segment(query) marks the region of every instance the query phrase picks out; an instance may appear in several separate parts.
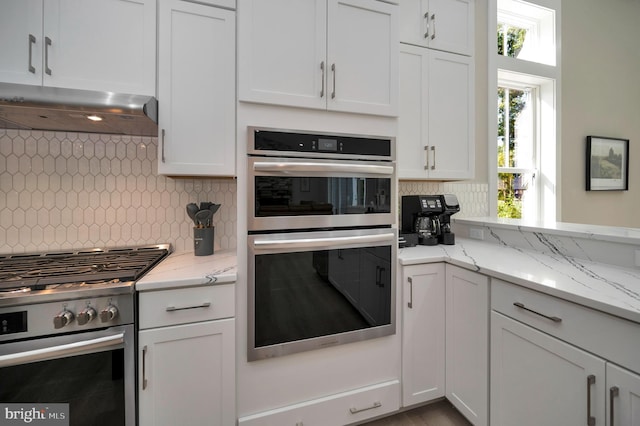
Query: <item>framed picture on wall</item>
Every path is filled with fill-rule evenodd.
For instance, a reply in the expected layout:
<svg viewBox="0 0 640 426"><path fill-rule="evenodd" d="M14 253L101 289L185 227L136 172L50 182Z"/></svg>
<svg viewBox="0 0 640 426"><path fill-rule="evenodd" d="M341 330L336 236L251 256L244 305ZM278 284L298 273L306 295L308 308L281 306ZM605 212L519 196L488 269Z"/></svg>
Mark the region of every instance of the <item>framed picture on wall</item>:
<svg viewBox="0 0 640 426"><path fill-rule="evenodd" d="M593 191L628 190L629 154L629 140L614 138L594 136L587 136L586 164L586 191Z"/></svg>

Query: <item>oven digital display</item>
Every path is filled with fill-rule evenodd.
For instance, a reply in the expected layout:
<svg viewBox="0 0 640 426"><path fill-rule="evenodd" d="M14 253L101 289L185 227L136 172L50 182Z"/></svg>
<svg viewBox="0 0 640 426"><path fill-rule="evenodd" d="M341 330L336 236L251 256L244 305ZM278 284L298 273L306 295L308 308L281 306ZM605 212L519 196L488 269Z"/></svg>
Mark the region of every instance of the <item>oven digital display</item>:
<svg viewBox="0 0 640 426"><path fill-rule="evenodd" d="M319 138L318 141L318 149L321 151L328 151L337 152L337 140L333 139Z"/></svg>
<svg viewBox="0 0 640 426"><path fill-rule="evenodd" d="M5 313L0 314L0 335L4 335L9 334L27 332L27 313L28 312L24 311L17 312Z"/></svg>

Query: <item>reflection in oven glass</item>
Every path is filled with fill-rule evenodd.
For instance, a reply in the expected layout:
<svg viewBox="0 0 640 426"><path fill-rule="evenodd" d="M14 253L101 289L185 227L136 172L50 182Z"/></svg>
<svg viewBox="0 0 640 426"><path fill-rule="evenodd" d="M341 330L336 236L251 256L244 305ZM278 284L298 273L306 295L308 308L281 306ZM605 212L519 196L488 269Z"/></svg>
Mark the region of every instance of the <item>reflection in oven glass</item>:
<svg viewBox="0 0 640 426"><path fill-rule="evenodd" d="M255 217L282 216L335 215L372 213L390 213L390 200L388 196L391 190L391 178L321 177L290 177L256 176L255 181L255 213Z"/></svg>
<svg viewBox="0 0 640 426"><path fill-rule="evenodd" d="M115 350L12 366L0 369L0 401L7 403L69 403L70 425L121 426L125 424L124 392L124 349Z"/></svg>
<svg viewBox="0 0 640 426"><path fill-rule="evenodd" d="M391 247L380 247L327 250L260 255L256 255L255 284L255 346L259 347L364 329L390 323L391 297L391 274L390 269Z"/></svg>

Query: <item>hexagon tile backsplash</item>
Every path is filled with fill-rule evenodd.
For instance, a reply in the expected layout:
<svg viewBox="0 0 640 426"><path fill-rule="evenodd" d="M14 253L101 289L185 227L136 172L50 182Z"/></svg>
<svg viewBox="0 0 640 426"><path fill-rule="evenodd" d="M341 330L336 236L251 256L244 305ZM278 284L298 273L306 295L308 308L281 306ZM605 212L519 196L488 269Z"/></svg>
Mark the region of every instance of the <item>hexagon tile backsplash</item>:
<svg viewBox="0 0 640 426"><path fill-rule="evenodd" d="M236 181L232 179L172 178L156 175L157 138L114 135L14 130L0 129L0 253L17 253L64 250L73 248L114 247L161 243L171 243L176 251L193 250L193 223L187 215L185 208L189 202L211 201L223 205L213 218L215 229L215 249L236 248Z"/></svg>

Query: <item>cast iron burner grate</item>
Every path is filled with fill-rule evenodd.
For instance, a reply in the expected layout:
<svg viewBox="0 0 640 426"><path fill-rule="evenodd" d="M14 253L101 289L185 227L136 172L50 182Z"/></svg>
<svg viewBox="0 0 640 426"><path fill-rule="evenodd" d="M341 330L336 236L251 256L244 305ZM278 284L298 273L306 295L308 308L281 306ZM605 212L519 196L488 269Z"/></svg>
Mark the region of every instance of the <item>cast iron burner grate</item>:
<svg viewBox="0 0 640 426"><path fill-rule="evenodd" d="M71 285L88 286L95 284L118 283L128 281L136 281L155 265L168 255L170 245L162 245L126 248L85 250L70 252L8 255L0 256L0 291L26 289L36 290L51 289L55 290L56 286L67 286Z"/></svg>

